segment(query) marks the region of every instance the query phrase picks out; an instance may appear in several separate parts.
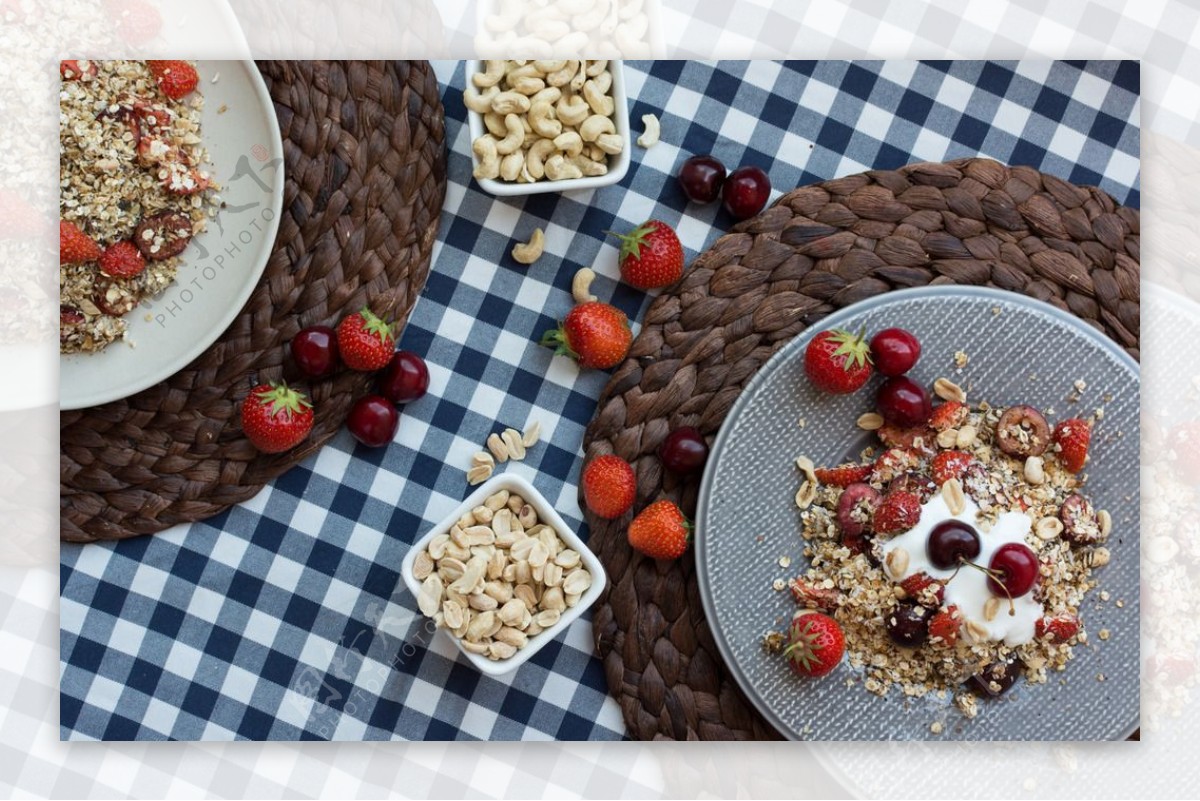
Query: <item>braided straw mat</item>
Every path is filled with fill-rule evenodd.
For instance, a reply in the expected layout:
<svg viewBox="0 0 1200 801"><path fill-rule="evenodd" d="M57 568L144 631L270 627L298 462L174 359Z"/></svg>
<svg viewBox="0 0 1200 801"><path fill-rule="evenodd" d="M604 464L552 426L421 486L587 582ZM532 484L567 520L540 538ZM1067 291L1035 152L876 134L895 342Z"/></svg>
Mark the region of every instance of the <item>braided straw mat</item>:
<svg viewBox="0 0 1200 801"><path fill-rule="evenodd" d="M636 466L639 508L662 495L674 499L694 518L699 479L683 482L665 474L654 452L671 429L690 424L712 439L743 387L767 359L797 333L834 310L896 288L936 284L990 285L1045 300L1095 325L1137 358L1139 323L1139 214L1097 189L1079 187L1027 167L1009 167L986 159L966 159L849 176L793 190L758 217L740 224L697 259L684 278L653 301L628 357L610 379L585 437L586 458L614 452ZM630 517L608 522L589 514L590 544L607 569L611 585L596 607L594 630L610 689L619 702L631 736L640 739L741 739L779 736L754 711L725 669L704 618L690 554L675 562L655 562L631 550L624 536Z"/></svg>
<svg viewBox="0 0 1200 801"><path fill-rule="evenodd" d="M373 377L346 369L327 380L305 383L317 411L312 433L302 445L281 455L260 454L242 434L238 420L240 404L250 389L261 381L301 378L285 357L285 344L303 327L319 324L335 325L341 317L368 305L382 317L404 323L426 280L446 186L444 119L437 80L428 62L338 62L279 61L259 63L281 126L286 177L279 231L262 279L237 319L205 354L164 382L124 400L61 415L60 507L62 540L81 542L123 538L156 532L175 524L207 518L256 494L263 485L318 450L340 428L353 401L366 392Z"/></svg>

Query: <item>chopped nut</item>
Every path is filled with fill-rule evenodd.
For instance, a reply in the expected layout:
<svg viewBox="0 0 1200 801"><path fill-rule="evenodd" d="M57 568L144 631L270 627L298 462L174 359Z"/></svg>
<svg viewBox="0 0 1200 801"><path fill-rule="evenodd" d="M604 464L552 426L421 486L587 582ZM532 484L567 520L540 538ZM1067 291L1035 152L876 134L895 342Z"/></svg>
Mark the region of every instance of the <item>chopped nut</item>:
<svg viewBox="0 0 1200 801"><path fill-rule="evenodd" d="M933 385L934 393L940 398L944 400L965 403L966 399L966 394L956 383L945 378L938 378Z"/></svg>

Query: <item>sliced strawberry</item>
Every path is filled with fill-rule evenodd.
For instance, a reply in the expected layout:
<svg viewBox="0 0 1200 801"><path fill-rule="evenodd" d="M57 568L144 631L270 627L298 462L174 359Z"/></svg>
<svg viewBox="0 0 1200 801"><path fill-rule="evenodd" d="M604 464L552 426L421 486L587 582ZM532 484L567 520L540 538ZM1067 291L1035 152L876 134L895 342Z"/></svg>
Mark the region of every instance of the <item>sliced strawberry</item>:
<svg viewBox="0 0 1200 801"><path fill-rule="evenodd" d="M961 479L976 460L972 455L963 451L953 450L947 450L939 453L933 458L930 469L932 479L939 486L953 478Z"/></svg>
<svg viewBox="0 0 1200 801"><path fill-rule="evenodd" d="M1047 639L1053 642L1065 642L1076 636L1080 629L1080 621L1078 617L1072 614L1067 613L1054 616L1046 616L1039 619L1035 625L1035 635L1040 639Z"/></svg>
<svg viewBox="0 0 1200 801"><path fill-rule="evenodd" d="M1077 473L1083 469L1086 462L1091 434L1090 425L1084 420L1077 418L1071 418L1058 422L1053 431L1053 439L1058 447L1058 457L1063 466L1072 473Z"/></svg>
<svg viewBox="0 0 1200 801"><path fill-rule="evenodd" d="M876 533L885 534L900 532L912 528L920 520L920 502L918 496L909 492L900 491L891 493L884 498L873 517L873 527Z"/></svg>
<svg viewBox="0 0 1200 801"><path fill-rule="evenodd" d="M921 462L921 456L916 452L907 448L894 447L887 450L878 457L874 463L870 479L872 483L884 484L901 475L919 466Z"/></svg>
<svg viewBox="0 0 1200 801"><path fill-rule="evenodd" d="M880 441L889 447L896 447L913 450L921 453L932 454L936 443L936 433L928 426L902 427L886 422L877 432Z"/></svg>
<svg viewBox="0 0 1200 801"><path fill-rule="evenodd" d="M819 482L828 486L846 487L851 484L864 481L872 473L872 466L848 463L831 468L816 468L815 474Z"/></svg>
<svg viewBox="0 0 1200 801"><path fill-rule="evenodd" d="M961 621L961 615L957 606L951 605L936 612L929 621L928 632L930 642L942 644L946 646L953 646L957 642L959 629Z"/></svg>
<svg viewBox="0 0 1200 801"><path fill-rule="evenodd" d="M945 402L934 408L930 421L930 426L938 431L943 431L961 426L967 420L969 413L969 408L963 403L951 400Z"/></svg>
<svg viewBox="0 0 1200 801"><path fill-rule="evenodd" d="M900 585L908 597L930 608L936 608L940 606L944 597L945 586L943 582L933 578L924 572L917 572L900 581Z"/></svg>
<svg viewBox="0 0 1200 801"><path fill-rule="evenodd" d="M804 577L800 576L789 581L788 586L794 600L799 606L829 612L837 608L841 594L836 588L819 586Z"/></svg>

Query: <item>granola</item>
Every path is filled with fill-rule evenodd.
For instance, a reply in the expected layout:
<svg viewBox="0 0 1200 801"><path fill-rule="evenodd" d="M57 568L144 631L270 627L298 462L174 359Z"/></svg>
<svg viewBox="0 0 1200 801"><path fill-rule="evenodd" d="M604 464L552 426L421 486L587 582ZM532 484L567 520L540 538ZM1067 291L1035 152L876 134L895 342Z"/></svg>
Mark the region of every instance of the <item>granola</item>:
<svg viewBox="0 0 1200 801"><path fill-rule="evenodd" d="M162 92L145 61L116 60L63 62L60 96L60 218L74 225L103 249L123 241L132 241L145 260L145 268L131 277L113 277L101 271L96 261L60 265L60 352L98 352L126 334L126 315L143 300L160 294L173 282L180 263L179 255L193 236L201 232L219 207L218 187L200 166L210 160L199 135L203 96L194 91L179 101L166 97Z"/></svg>

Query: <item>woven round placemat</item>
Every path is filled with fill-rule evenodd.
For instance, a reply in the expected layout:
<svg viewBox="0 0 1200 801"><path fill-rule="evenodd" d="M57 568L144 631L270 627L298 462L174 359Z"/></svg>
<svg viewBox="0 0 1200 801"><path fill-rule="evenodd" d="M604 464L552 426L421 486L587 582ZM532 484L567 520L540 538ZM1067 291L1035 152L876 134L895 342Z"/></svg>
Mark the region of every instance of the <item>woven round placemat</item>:
<svg viewBox="0 0 1200 801"><path fill-rule="evenodd" d="M341 317L366 305L385 318L403 323L425 283L445 191L446 162L443 109L437 80L428 62L280 61L259 63L281 126L286 176L279 232L261 281L235 321L204 354L168 380L124 400L61 415L60 507L62 540L83 542L131 537L206 518L255 495L263 485L319 449L340 428L353 401L367 391L373 376L348 370L318 382L304 381L285 357L285 344L303 327L319 324L335 325ZM312 434L302 445L281 455L260 454L242 434L238 420L241 401L256 383L285 378L307 388L317 410Z"/></svg>
<svg viewBox="0 0 1200 801"><path fill-rule="evenodd" d="M794 335L836 309L896 288L936 284L990 285L1051 302L1096 326L1138 358L1140 215L1097 189L1077 186L1027 167L1008 167L987 159L968 159L853 175L793 190L758 217L740 224L699 257L682 279L653 301L628 357L608 382L585 436L585 457L614 452L634 464L638 481L637 509L660 496L674 499L693 518L700 479L681 481L664 472L655 452L670 429L696 425L711 440L742 389L762 364ZM590 546L603 562L611 583L595 610L594 631L609 686L619 703L631 736L640 739L759 739L779 736L752 708L726 670L706 623L690 555L674 562L655 562L631 550L624 535L630 518L607 522L589 514Z"/></svg>

